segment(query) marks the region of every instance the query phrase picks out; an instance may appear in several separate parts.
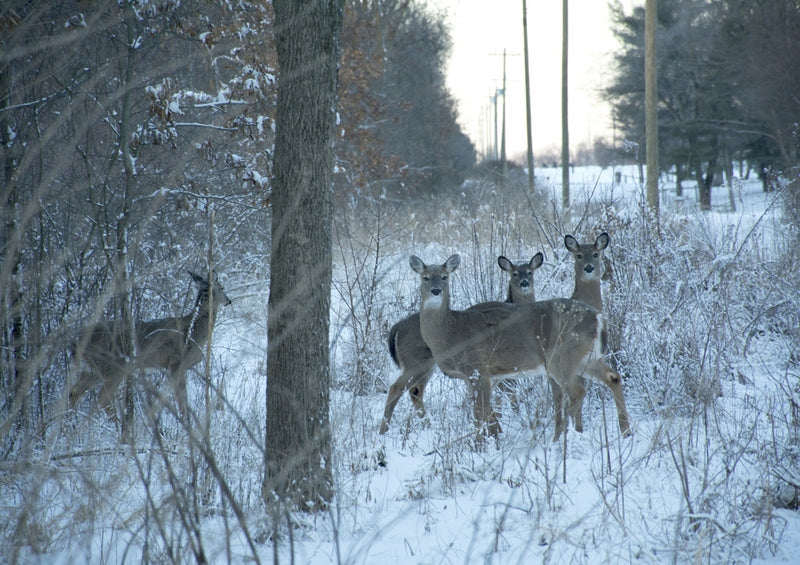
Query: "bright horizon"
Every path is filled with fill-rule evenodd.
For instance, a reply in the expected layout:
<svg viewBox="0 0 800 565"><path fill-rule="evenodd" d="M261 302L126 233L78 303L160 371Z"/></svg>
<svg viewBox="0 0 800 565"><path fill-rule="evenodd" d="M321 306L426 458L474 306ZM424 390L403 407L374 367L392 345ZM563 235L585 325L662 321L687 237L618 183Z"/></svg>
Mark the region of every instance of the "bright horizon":
<svg viewBox="0 0 800 565"><path fill-rule="evenodd" d="M491 101L492 94L502 87L504 48L506 52L506 156L524 163L527 149L522 11L522 0L496 0L488 11L487 4L479 0L440 0L431 6L446 15L452 38L452 49L447 69L447 85L456 101L460 123L481 155L494 145L494 107ZM610 106L601 99L598 91L609 83L611 68L611 54L618 45L610 26L608 2L603 0L569 0L569 128L571 153L579 146L604 136L611 141L613 134ZM561 48L562 4L551 0L527 0L527 15L531 89L532 139L535 161L546 150L561 147ZM502 127L502 97L498 97L497 112L498 154ZM641 2L622 0L627 10Z"/></svg>

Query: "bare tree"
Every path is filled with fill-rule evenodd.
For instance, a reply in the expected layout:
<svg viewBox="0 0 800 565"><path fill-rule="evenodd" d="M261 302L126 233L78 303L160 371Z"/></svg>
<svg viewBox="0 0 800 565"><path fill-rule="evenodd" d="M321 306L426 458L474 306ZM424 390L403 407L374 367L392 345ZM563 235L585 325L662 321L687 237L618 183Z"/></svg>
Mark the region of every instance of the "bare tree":
<svg viewBox="0 0 800 565"><path fill-rule="evenodd" d="M330 363L329 356L330 297L332 274L332 220L333 144L336 122L337 78L344 0L277 0L275 4L275 32L279 71L272 207L272 246L270 292L268 307L268 367L265 467L263 495L269 504L274 496L310 511L325 507L332 497L331 442L329 416Z"/></svg>

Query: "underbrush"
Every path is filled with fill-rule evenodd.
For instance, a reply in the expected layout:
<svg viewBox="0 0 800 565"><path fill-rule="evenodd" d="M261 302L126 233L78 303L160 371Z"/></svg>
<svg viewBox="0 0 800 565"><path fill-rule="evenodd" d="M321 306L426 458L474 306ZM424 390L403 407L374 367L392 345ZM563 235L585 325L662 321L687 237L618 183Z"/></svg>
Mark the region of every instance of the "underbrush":
<svg viewBox="0 0 800 565"><path fill-rule="evenodd" d="M262 496L266 376L266 280L252 282L230 312L221 313L208 384L200 371L190 376L194 423L186 427L172 414L169 385L156 379L138 388L138 414L135 446L120 443L118 429L88 400L74 413L55 415L34 430L21 429L1 468L2 561L150 562L275 560L311 563L384 561L529 562L676 561L745 562L778 552L784 530L800 504L800 355L800 267L781 214L772 208L752 216L668 211L657 221L638 206L636 196L595 185L584 187L590 196L569 216L552 207L547 185L528 195L526 187L476 183L457 196L410 205L363 197L337 214L332 319L333 390L331 412L336 492L332 507L318 515L269 515ZM518 262L542 251L547 259L533 278L538 299L571 295L573 268L562 239L567 232L588 241L604 230L612 236L603 291L614 364L622 375L635 435L620 439L611 398L605 389L590 382L584 408L585 432L553 443L553 407L544 380L521 380L516 403L501 394L494 395L504 432L500 440L477 449L466 386L435 372L425 396L427 419L418 419L407 395L400 400L387 435L377 435L387 388L399 375L385 344L389 327L418 308L417 277L407 265L412 252L432 264L460 252L463 262L452 283L454 307L505 298L507 281L495 262L500 253ZM163 392L164 409L153 411L153 390Z"/></svg>

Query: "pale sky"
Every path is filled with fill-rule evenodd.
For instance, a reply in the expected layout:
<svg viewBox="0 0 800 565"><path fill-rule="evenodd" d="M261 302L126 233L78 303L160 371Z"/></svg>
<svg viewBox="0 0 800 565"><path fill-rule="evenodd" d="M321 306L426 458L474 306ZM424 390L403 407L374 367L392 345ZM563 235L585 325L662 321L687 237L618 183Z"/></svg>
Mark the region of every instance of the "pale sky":
<svg viewBox="0 0 800 565"><path fill-rule="evenodd" d="M491 102L492 94L502 87L503 53L506 49L506 143L508 158L518 158L523 164L526 150L525 98L522 0L429 0L432 6L447 15L453 41L453 47L448 68L448 86L458 105L460 122L480 153L494 142L494 108ZM618 45L611 30L607 0L569 0L569 128L571 149L596 137L612 137L610 109L596 92L608 83L611 54ZM532 132L534 155L541 154L543 149L561 146L561 48L562 4L561 0L527 0L528 39L531 84ZM498 138L501 131L502 101L502 96L498 100ZM639 1L623 0L626 9Z"/></svg>

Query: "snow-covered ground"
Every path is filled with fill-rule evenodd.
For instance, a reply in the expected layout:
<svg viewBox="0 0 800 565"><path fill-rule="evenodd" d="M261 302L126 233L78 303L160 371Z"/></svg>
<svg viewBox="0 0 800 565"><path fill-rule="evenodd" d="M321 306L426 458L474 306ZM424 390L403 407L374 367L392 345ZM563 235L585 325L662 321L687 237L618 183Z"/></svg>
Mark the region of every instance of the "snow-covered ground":
<svg viewBox="0 0 800 565"><path fill-rule="evenodd" d="M154 534L156 509L169 506L175 493L192 488L189 476L179 475L177 487L169 483L162 459L147 453L75 456L49 463L38 500L30 506L35 522L62 529L37 548L31 544L16 557L22 562L163 562L193 559L188 547L201 543L210 562L272 562L312 564L479 563L796 563L800 550L800 513L779 503L798 499L788 486L800 473L791 459L800 369L787 353L794 346L769 328L742 336L740 327L704 333L710 348L722 343L739 350L725 357L713 401L697 402L672 389L687 355L691 358L699 320L729 317L736 324L736 300L722 280L748 259L735 250L765 249L754 261L774 261L782 219L774 194L764 194L757 180L743 181L734 194L735 211L730 210L727 187L714 188L712 212L698 211L693 187L687 182L684 199L675 201L671 179L664 179L662 212L673 233L688 237L675 245L675 265L688 265L684 274L658 284L674 291L675 302L658 311L635 289L620 288L627 273L618 266L637 252L637 210L643 196L633 166L621 169L621 184L613 183L613 169L579 168L572 173L572 201L602 203L604 212L582 224L582 237L606 218L615 225L611 252L617 262L615 287L603 286L612 321L624 322L626 394L635 434L620 438L609 392L591 384L584 409L585 433L568 432L566 442L552 443L552 411L545 382L532 379L521 393L518 409L498 396L503 433L499 441L477 450L465 386L436 372L425 395L428 417L422 422L412 412L408 396L400 400L387 435L377 434L388 382L400 375L392 364L382 338L360 344L365 360L377 366L371 389L357 393L341 383L351 377L351 351L359 346L344 293L333 291L334 375L333 407L335 496L331 509L314 516L293 514L294 533L273 541L260 498L265 394L266 288L242 290L218 321L214 364L228 407L215 416L211 440L220 471L244 512L244 523L238 522L212 482L197 519L197 539L186 534L178 513L165 513L167 531ZM458 250L467 259L454 276L454 301L465 306L478 255L469 229L461 241L443 241L413 228L410 240L395 247L396 256L385 260L380 280L392 283L375 307L378 336L413 308L416 279L406 263L408 250L433 263ZM555 243L536 290L541 300L563 292L564 273L571 274L571 264ZM90 430L62 431L49 447L51 455L78 441L86 451L103 446L101 416L96 416ZM4 508L9 518L17 521L33 485L19 484L1 490L14 493L14 502ZM560 170L542 169L536 179L556 201L560 200ZM677 319L687 296L709 307L708 317ZM696 232L708 239L708 262L693 274L698 246ZM643 276L672 278L671 266L657 265ZM345 253L336 260L339 284L347 277ZM192 459L178 444L168 457ZM718 359L714 354L700 346L701 359ZM660 366L647 365L651 359L674 359ZM566 219L563 227L572 231L576 222ZM679 353L660 356L660 347ZM167 427L164 437L181 434ZM86 500L87 489L100 494ZM528 257L538 249L520 250ZM244 530L254 542L254 555ZM688 343L674 346L683 335Z"/></svg>

